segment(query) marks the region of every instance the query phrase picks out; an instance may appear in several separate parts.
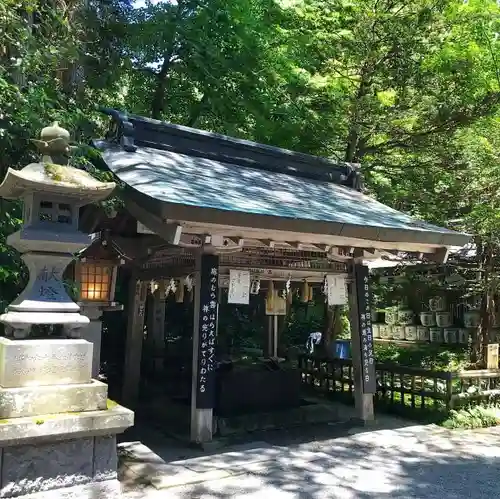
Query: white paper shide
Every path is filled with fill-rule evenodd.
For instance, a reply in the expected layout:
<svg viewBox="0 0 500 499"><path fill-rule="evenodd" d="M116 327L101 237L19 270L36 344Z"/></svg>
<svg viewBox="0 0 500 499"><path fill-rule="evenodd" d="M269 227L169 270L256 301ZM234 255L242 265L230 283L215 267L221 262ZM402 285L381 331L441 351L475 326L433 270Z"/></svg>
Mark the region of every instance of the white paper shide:
<svg viewBox="0 0 500 499"><path fill-rule="evenodd" d="M250 272L246 270L236 270L232 269L231 268L229 278L228 303L233 304L242 304L249 305L250 287Z"/></svg>

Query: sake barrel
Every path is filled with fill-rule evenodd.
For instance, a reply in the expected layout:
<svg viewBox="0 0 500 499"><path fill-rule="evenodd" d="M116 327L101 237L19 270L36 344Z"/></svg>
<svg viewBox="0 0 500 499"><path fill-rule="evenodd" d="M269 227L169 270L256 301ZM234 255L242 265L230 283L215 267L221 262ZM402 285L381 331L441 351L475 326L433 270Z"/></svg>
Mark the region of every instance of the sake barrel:
<svg viewBox="0 0 500 499"><path fill-rule="evenodd" d="M417 336L417 326L412 325L408 325L406 326L405 327L405 339L409 341L415 341L418 339Z"/></svg>
<svg viewBox="0 0 500 499"><path fill-rule="evenodd" d="M443 332L443 337L444 343L450 344L454 344L457 343L458 335L458 330L455 328L445 328Z"/></svg>
<svg viewBox="0 0 500 499"><path fill-rule="evenodd" d="M430 341L432 343L443 343L443 331L441 328L433 327L429 329Z"/></svg>
<svg viewBox="0 0 500 499"><path fill-rule="evenodd" d="M392 336L392 326L385 324L380 324L379 329L380 338L383 339L390 339Z"/></svg>
<svg viewBox="0 0 500 499"><path fill-rule="evenodd" d="M458 343L466 345L467 343L468 345L469 340L472 336L472 330L470 329L464 328L460 328L458 331Z"/></svg>
<svg viewBox="0 0 500 499"><path fill-rule="evenodd" d="M397 309L393 307L392 307L385 309L385 320L386 324L391 325L393 325L397 323L398 318Z"/></svg>
<svg viewBox="0 0 500 499"><path fill-rule="evenodd" d="M402 309L398 310L398 323L402 325L409 325L413 324L414 320L414 314L412 310L408 309Z"/></svg>
<svg viewBox="0 0 500 499"><path fill-rule="evenodd" d="M393 339L398 340L404 340L405 338L405 327L403 326L397 325L392 327L392 335Z"/></svg>
<svg viewBox="0 0 500 499"><path fill-rule="evenodd" d="M432 327L436 325L436 320L435 313L433 312L421 312L420 315L420 320L422 325L428 327Z"/></svg>
<svg viewBox="0 0 500 499"><path fill-rule="evenodd" d="M429 341L430 337L429 328L425 326L417 326L417 337L419 341Z"/></svg>
<svg viewBox="0 0 500 499"><path fill-rule="evenodd" d="M451 312L436 312L436 325L439 327L446 328L452 326L452 316Z"/></svg>
<svg viewBox="0 0 500 499"><path fill-rule="evenodd" d="M429 299L429 310L433 312L445 311L446 305L444 297L437 296L439 297L433 297Z"/></svg>
<svg viewBox="0 0 500 499"><path fill-rule="evenodd" d="M464 327L467 328L475 328L479 326L480 320L480 312L475 310L471 310L473 311L468 311L464 313Z"/></svg>

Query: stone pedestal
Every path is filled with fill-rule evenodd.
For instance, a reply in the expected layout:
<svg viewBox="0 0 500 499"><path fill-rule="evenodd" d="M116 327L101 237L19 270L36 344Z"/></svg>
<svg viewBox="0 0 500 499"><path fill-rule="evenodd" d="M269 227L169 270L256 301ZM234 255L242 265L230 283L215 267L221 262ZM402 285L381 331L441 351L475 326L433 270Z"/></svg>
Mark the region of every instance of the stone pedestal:
<svg viewBox="0 0 500 499"><path fill-rule="evenodd" d="M98 378L100 370L100 355L101 351L102 329L102 321L99 319L91 319L89 326L82 330L81 335L85 340L89 341L93 345L92 368L92 378Z"/></svg>
<svg viewBox="0 0 500 499"><path fill-rule="evenodd" d="M92 344L82 339L42 340L12 340L0 337L0 498L47 499L78 498L99 499L120 497L121 491L117 476L116 435L133 425L133 412L107 400L107 385L91 379L92 361Z"/></svg>

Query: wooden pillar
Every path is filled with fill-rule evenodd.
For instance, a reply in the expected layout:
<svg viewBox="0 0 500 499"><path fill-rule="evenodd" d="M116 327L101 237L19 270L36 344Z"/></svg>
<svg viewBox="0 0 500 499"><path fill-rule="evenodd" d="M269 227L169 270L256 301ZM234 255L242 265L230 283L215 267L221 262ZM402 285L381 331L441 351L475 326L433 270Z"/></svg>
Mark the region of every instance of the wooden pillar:
<svg viewBox="0 0 500 499"><path fill-rule="evenodd" d="M142 350L144 334L145 304L147 295L148 283L142 281L132 275L129 290L128 316L127 325L127 330L123 376L122 399L122 403L127 407L134 409L137 403L139 392L141 369Z"/></svg>
<svg viewBox="0 0 500 499"><path fill-rule="evenodd" d="M165 313L167 282L162 279L158 284L158 288L153 293L151 303L151 308L148 304L148 337L147 335L148 350L152 358L153 368L154 372L160 371L163 365L163 358L165 347L165 340L164 336L165 324Z"/></svg>
<svg viewBox="0 0 500 499"><path fill-rule="evenodd" d="M373 350L373 337L371 325L371 298L368 277L368 267L353 262L351 266L352 272L352 279L349 288L349 297L351 332L351 343L354 383L355 405L357 415L364 423L374 419L373 395L376 391L376 381L375 362Z"/></svg>
<svg viewBox="0 0 500 499"><path fill-rule="evenodd" d="M213 410L215 403L215 394L216 342L218 315L219 293L218 281L219 257L211 251L212 247L204 247L196 256L194 302L192 383L191 400L191 441L200 444L211 442L213 435Z"/></svg>
<svg viewBox="0 0 500 499"><path fill-rule="evenodd" d="M267 356L272 358L273 354L273 317L272 315L268 315L267 341Z"/></svg>
<svg viewBox="0 0 500 499"><path fill-rule="evenodd" d="M277 357L278 355L279 330L279 324L278 315L274 315L273 318L273 357Z"/></svg>

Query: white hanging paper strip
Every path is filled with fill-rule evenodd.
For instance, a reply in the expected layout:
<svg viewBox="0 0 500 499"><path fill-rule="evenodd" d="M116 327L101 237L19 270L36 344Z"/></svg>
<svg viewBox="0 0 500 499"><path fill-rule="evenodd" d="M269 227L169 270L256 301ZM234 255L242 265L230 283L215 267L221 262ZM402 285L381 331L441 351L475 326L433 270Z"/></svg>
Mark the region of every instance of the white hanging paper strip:
<svg viewBox="0 0 500 499"><path fill-rule="evenodd" d="M346 284L345 277L336 275L327 275L326 277L328 305L343 305L347 304L348 298L347 300Z"/></svg>
<svg viewBox="0 0 500 499"><path fill-rule="evenodd" d="M243 270L236 270L230 269L229 282L228 299L228 303L233 304L249 304L250 286L250 272Z"/></svg>

